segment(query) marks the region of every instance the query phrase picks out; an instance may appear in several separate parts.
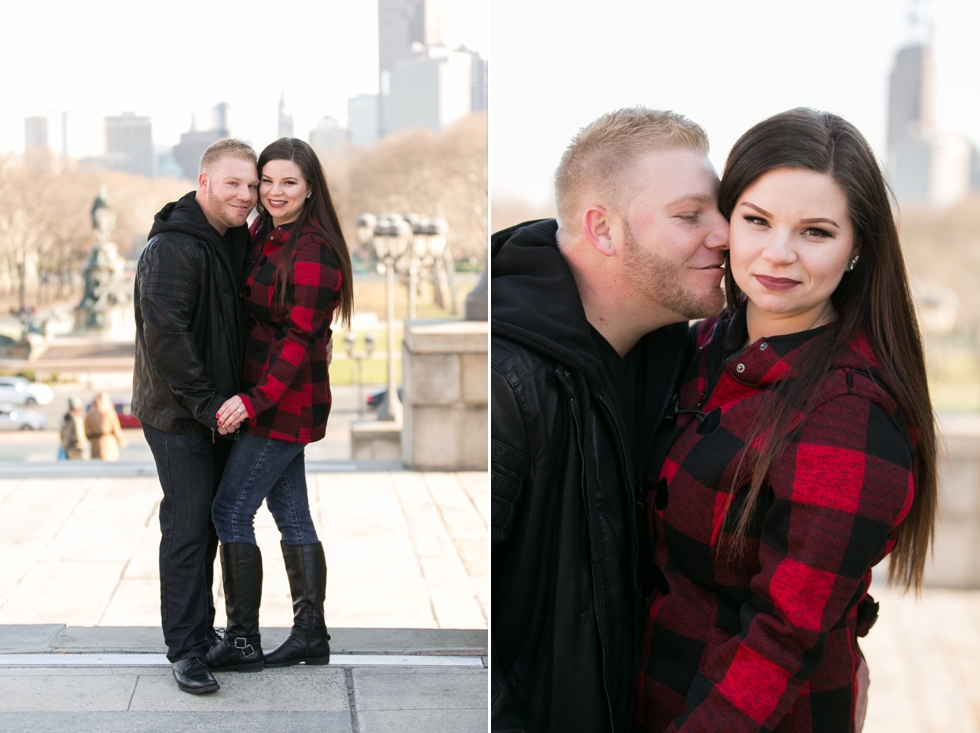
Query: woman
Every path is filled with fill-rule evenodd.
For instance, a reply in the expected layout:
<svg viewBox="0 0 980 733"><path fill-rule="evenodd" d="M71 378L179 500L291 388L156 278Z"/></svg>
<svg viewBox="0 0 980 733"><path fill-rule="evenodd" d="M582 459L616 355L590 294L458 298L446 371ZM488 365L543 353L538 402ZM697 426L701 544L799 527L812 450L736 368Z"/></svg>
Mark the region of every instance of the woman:
<svg viewBox="0 0 980 733"><path fill-rule="evenodd" d="M872 567L890 552L889 579L915 589L920 586L936 508L936 445L921 342L885 183L870 147L854 127L835 115L795 109L766 120L744 134L730 154L719 193L720 209L731 223L726 312L697 326L698 353L681 389L675 437L650 506L662 592L652 601L644 626L637 718L643 731L852 731L855 725L856 672L862 657L856 641L872 623L876 608L867 595Z"/></svg>
<svg viewBox="0 0 980 733"><path fill-rule="evenodd" d="M232 450L211 510L218 534L228 620L225 638L213 646L205 660L211 670L254 671L266 667L329 663L329 642L323 610L326 580L325 557L310 515L305 478L304 445L323 438L331 404L327 352L333 314L339 309L340 320L349 326L352 309L351 262L319 160L308 143L285 137L267 146L259 158L259 215L252 226L251 264L243 290L252 324L247 342L242 392L224 403L217 414L220 429L231 432L247 421ZM261 558L253 530L254 515L265 499L282 535L281 547L293 600L294 624L288 640L265 656L261 650L258 619L262 579Z"/></svg>
<svg viewBox="0 0 980 733"><path fill-rule="evenodd" d="M105 391L96 396L87 413L84 420L86 437L91 441L91 458L112 461L118 461L120 457L120 449L128 445L123 435L119 419L112 401Z"/></svg>

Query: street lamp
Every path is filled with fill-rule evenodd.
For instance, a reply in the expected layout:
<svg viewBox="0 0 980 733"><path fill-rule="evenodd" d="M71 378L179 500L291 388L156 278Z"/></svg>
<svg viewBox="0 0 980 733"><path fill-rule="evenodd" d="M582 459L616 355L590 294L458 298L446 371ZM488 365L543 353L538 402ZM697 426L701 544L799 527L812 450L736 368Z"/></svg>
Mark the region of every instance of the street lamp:
<svg viewBox="0 0 980 733"><path fill-rule="evenodd" d="M404 218L412 226L411 247L406 247L403 255L396 260L394 265L399 274L408 279L408 320L414 320L417 315L417 293L420 280L443 256L447 243L448 224L443 220L430 220L424 219L415 214L406 214Z"/></svg>
<svg viewBox="0 0 980 733"><path fill-rule="evenodd" d="M365 359L369 359L373 351L376 340L374 334L369 332L365 336L365 350L361 352L355 352L357 336L353 331L347 333L344 340L345 348L349 359L355 361L357 366L358 406L358 415L363 418L365 404L363 392L363 363Z"/></svg>
<svg viewBox="0 0 980 733"><path fill-rule="evenodd" d="M394 358L395 341L394 332L394 264L404 253L412 238L412 227L402 216L395 214L383 214L379 217L369 214L364 214L358 219L357 232L359 241L364 244L370 243L386 276L386 303L388 390L387 398L379 410L378 419L382 421L400 421L402 417L402 405L397 393Z"/></svg>

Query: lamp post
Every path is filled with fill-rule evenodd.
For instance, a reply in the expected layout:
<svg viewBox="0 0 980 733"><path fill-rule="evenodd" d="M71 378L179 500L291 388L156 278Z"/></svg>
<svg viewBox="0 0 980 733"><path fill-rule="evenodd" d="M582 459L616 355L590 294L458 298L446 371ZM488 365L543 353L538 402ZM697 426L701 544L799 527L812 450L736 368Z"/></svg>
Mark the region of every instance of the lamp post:
<svg viewBox="0 0 980 733"><path fill-rule="evenodd" d="M402 406L398 396L395 375L394 352L395 347L394 326L394 264L404 253L412 238L412 227L405 219L396 214L383 214L379 217L369 214L364 214L359 218L357 229L359 242L366 243L370 242L386 277L386 304L388 393L385 403L379 410L378 419L382 421L400 421L402 417Z"/></svg>
<svg viewBox="0 0 980 733"><path fill-rule="evenodd" d="M358 402L358 413L359 417L363 417L364 413L363 378L363 363L365 359L369 359L373 351L375 343L375 337L373 333L367 333L365 336L365 350L361 352L355 351L357 336L354 332L348 332L344 340L348 358L355 361L357 366Z"/></svg>
<svg viewBox="0 0 980 733"><path fill-rule="evenodd" d="M443 220L430 220L424 219L415 214L406 214L404 218L412 226L411 246L406 248L404 254L397 259L394 266L399 273L408 279L408 320L414 320L417 316L417 293L420 279L442 258L447 244L448 224Z"/></svg>

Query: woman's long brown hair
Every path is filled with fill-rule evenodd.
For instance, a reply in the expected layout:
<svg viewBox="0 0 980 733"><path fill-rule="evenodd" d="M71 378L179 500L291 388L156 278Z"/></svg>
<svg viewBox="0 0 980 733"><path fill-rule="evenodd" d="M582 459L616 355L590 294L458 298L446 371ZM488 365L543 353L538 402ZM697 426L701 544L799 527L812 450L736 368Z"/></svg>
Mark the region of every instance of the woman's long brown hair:
<svg viewBox="0 0 980 733"><path fill-rule="evenodd" d="M275 296L281 304L285 301L288 285L289 266L301 231L309 225L319 232L327 248L339 262L341 274L340 300L338 309L340 322L349 328L353 310L353 294L352 269L349 248L344 238L320 162L310 145L301 140L293 138L281 138L266 147L259 156L257 165L260 181L264 166L272 160L287 160L296 163L312 192L310 198L306 200L289 236L283 244L280 262L280 277L277 282ZM271 216L259 200L257 210L267 229L271 227Z"/></svg>
<svg viewBox="0 0 980 733"><path fill-rule="evenodd" d="M884 178L870 146L855 127L836 115L807 109L796 109L773 116L750 129L736 143L728 157L719 193L719 209L729 220L742 192L763 174L777 168L803 169L829 175L844 191L860 254L858 266L845 274L831 298L838 315L837 325L811 341L792 379L788 379L755 424L752 439L765 434L735 533L744 536L769 470L786 445L795 414L806 414L810 397L816 394L838 356L863 333L880 364L884 385L896 401L914 449L915 494L910 511L900 526L889 566L888 581L919 591L933 534L937 502L937 448L934 417L929 396L923 348L897 230ZM732 314L744 296L727 268L725 276L728 312ZM742 484L737 474L733 492Z"/></svg>

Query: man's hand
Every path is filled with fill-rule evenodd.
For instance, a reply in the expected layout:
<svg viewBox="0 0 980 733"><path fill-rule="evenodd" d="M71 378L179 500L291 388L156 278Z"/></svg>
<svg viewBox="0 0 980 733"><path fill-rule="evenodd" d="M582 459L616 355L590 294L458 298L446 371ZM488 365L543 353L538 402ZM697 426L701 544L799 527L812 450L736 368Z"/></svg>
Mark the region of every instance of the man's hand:
<svg viewBox="0 0 980 733"><path fill-rule="evenodd" d="M237 394L227 400L220 408L216 415L218 422L218 430L220 434L228 434L234 432L239 427L241 423L248 419L248 415L241 398Z"/></svg>

